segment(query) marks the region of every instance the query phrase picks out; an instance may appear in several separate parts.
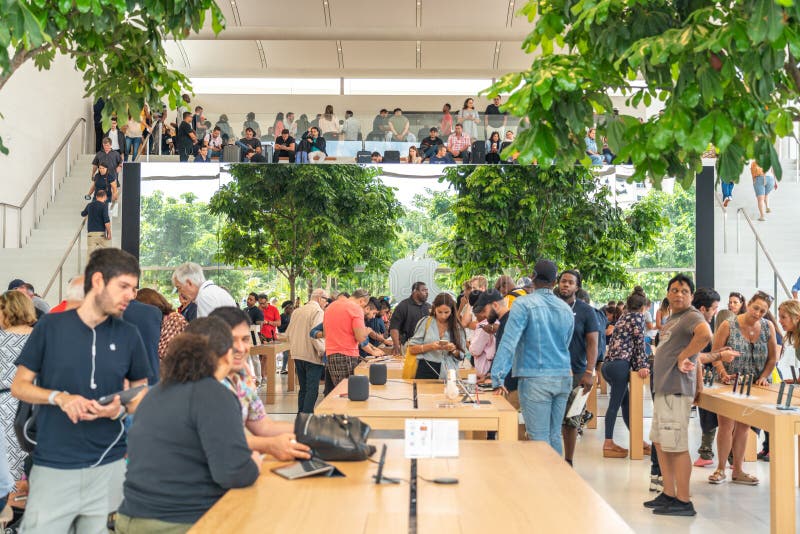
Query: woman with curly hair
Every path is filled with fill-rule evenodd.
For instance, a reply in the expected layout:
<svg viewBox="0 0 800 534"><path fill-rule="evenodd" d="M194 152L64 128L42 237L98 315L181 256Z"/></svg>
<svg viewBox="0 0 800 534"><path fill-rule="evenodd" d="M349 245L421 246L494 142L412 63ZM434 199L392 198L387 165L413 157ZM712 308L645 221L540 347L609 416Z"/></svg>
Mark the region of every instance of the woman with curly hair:
<svg viewBox="0 0 800 534"><path fill-rule="evenodd" d="M233 361L233 340L229 326L218 318L208 317L195 320L187 331L174 338L162 363L161 381L149 391L138 407L135 419L128 435L128 466L124 488L124 496L116 523L116 532L123 534L138 532L159 532L184 533L230 489L251 486L260 474L261 456L248 448L241 422L239 402L220 381L228 375Z"/></svg>

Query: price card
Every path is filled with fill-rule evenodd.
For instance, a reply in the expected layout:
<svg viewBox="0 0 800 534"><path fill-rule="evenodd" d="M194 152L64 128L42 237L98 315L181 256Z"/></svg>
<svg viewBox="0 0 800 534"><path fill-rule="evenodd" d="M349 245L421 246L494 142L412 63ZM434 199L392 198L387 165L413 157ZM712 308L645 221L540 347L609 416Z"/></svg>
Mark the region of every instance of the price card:
<svg viewBox="0 0 800 534"><path fill-rule="evenodd" d="M405 445L404 449L406 458L458 457L459 453L458 438L459 427L458 420L442 419L405 419Z"/></svg>

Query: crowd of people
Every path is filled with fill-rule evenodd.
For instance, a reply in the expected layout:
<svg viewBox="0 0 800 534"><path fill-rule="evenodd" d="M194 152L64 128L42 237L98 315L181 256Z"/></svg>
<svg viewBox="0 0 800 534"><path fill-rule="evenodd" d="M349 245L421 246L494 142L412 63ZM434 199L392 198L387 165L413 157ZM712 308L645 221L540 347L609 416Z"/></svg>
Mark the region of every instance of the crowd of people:
<svg viewBox="0 0 800 534"><path fill-rule="evenodd" d="M501 99L498 95L487 107L482 117L475 108L475 100L467 97L458 113L451 113L450 103L444 104L441 116L434 124L423 124L430 122L430 114L424 114L412 124L401 108L381 109L372 121L372 130L363 132L361 123L349 109L340 121L331 104L311 119L306 113L296 117L294 112L278 112L270 126L263 130L254 112L248 112L239 135L235 133L226 114L222 114L213 126L202 106L195 106L192 112L190 95L184 95L181 104L177 109L174 121L170 121L166 107L154 113L146 104L137 118L129 116L126 124L119 127L117 116L111 116L109 129L104 129L102 115L105 104L101 98L95 105L95 127L97 138L97 153L103 150L103 142L108 138L110 149L120 155L121 161L135 161L137 156L147 150L151 153L177 154L181 161L207 162L223 158L223 151L227 146L239 147L239 161L258 163L277 162L285 159L291 162L319 162L327 158L326 141L373 141L411 143L408 157L402 157L408 163L448 163L456 159L468 163L475 152L483 163L501 163L501 153L514 139L516 128L510 129L507 111L500 111ZM516 155L510 155L503 161L511 163L516 162ZM442 144L445 148L440 155L438 149Z"/></svg>
<svg viewBox="0 0 800 534"><path fill-rule="evenodd" d="M309 458L309 450L293 434L293 423L270 419L259 394L266 366L249 353L256 334L264 342L286 335L299 383L297 413L312 413L324 381L323 396L352 374L362 359L391 353L416 356L417 379L438 379L468 361L482 382L490 384L522 412L528 439L546 442L572 465L578 436L592 415L583 410L568 416L568 408L595 385L597 368L611 387L602 456L623 459L628 451L613 441L618 410L628 425L628 384L631 369L650 380L654 403L651 444L643 444L652 461L651 487L660 494L643 505L662 515L695 515L688 488L692 465L688 448L689 414L702 385L703 366L713 366L722 383L747 373L762 385L772 381L778 359L800 347L800 305L795 299L780 304L778 322L768 314L773 297L759 291L749 299L732 292L726 310L718 311L720 296L712 289L695 287L689 276L673 276L653 319L647 295L637 286L624 302L612 301L599 309L592 306L579 269L558 270L553 261L538 260L530 277L501 276L492 284L480 274L466 281L458 297L446 292L431 296L424 282L413 283L410 295L392 307L387 297L374 298L364 289L332 295L320 287L312 290L306 303L269 300L267 294L249 293L241 309L227 290L206 279L200 266L189 262L176 267L171 278L181 304L176 310L156 289L140 288L138 260L120 249L104 248L92 253L83 275L70 280L64 301L49 310L29 284L15 279L0 299L0 376L8 394L0 409L5 437L0 442L0 496L28 482L28 498L22 521L23 532L101 532L114 517L117 532L186 532L228 489L252 485L259 475L263 454L281 460ZM725 465L731 455L731 482L755 486L759 480L741 469L748 427L725 417L700 413L704 438L699 457L708 459L716 430L718 467L708 480L715 485L727 480ZM14 429L18 404L38 406L35 448L27 455ZM769 461L768 436L760 457ZM122 401L126 388L137 394Z"/></svg>

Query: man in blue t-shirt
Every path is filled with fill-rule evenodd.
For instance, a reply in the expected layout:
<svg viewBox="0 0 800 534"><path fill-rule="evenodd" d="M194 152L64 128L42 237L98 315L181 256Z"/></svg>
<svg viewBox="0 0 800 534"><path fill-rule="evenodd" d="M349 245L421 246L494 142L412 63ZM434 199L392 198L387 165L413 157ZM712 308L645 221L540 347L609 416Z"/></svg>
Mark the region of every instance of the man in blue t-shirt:
<svg viewBox="0 0 800 534"><path fill-rule="evenodd" d="M574 328L569 348L573 378L573 390L579 386L583 388L583 394L588 393L594 385L594 374L597 358L599 327L596 315L592 307L577 298L576 293L582 286L582 278L580 272L576 270L564 270L558 278L558 285L555 292L570 307L574 317ZM565 460L572 466L573 457L578 433L584 418L583 414L568 419L565 418L562 427ZM567 410L572 401L571 397L567 403Z"/></svg>
<svg viewBox="0 0 800 534"><path fill-rule="evenodd" d="M29 494L21 530L29 534L48 534L58 532L105 532L108 514L116 510L121 501L126 449L123 420L127 412L133 412L142 394L124 407L117 396L107 405L98 404L98 398L122 391L126 378L132 387L146 384L152 372L141 337L136 327L120 318L134 296L139 276L138 262L132 255L118 249L108 248L94 251L85 269L85 299L79 308L59 314L48 314L38 322L16 362L17 371L11 387L11 395L25 402L41 405L36 421L37 443L34 451Z"/></svg>

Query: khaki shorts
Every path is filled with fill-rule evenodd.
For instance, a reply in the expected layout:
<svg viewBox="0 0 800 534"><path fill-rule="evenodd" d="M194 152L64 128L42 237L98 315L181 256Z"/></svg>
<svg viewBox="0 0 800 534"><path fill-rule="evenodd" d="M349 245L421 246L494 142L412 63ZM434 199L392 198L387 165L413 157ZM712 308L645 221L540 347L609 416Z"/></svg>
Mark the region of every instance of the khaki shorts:
<svg viewBox="0 0 800 534"><path fill-rule="evenodd" d="M693 397L683 395L671 395L655 394L653 402L653 416L650 437L651 441L660 444L662 451L673 453L688 452L688 429Z"/></svg>

